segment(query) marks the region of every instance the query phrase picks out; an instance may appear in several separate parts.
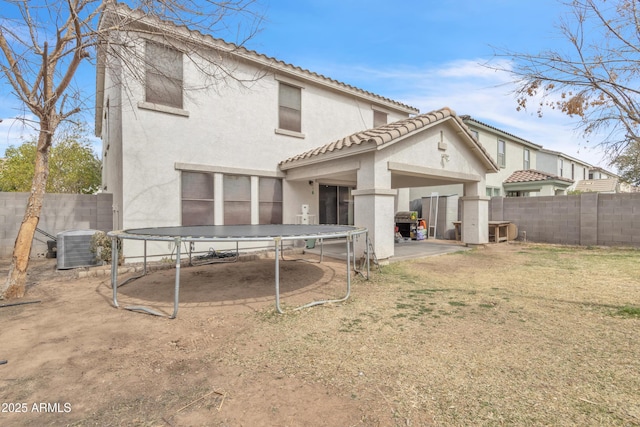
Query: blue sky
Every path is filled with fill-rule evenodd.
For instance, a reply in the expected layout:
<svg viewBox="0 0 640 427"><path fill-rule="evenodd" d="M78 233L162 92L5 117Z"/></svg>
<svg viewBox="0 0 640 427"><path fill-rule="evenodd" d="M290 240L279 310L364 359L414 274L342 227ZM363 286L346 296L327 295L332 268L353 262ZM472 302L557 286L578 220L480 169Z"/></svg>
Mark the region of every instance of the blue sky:
<svg viewBox="0 0 640 427"><path fill-rule="evenodd" d="M486 62L502 60L494 57L494 48L504 48L514 51L535 53L548 49L561 49L565 42L555 27L561 16L567 12L566 7L558 0L425 0L403 1L375 0L259 0L266 19L261 32L247 43L248 48L375 93L406 103L426 112L446 106L535 143L606 168L602 153L575 131L575 120L549 110L541 119L534 112L517 112L510 76L483 66ZM6 120L0 124L0 157L9 144L20 144L21 127L6 119L16 114L16 103L11 99L5 86L0 88L0 117ZM94 88L94 74L88 69L80 83L90 93ZM92 118L91 111L86 116Z"/></svg>

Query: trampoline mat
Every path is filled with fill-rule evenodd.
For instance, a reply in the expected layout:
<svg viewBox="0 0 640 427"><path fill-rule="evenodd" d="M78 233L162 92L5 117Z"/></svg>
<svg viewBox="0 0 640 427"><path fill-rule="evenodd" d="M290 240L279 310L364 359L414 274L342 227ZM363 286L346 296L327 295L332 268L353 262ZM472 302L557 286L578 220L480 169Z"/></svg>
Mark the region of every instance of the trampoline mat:
<svg viewBox="0 0 640 427"><path fill-rule="evenodd" d="M130 235L143 236L198 238L236 239L249 238L267 238L305 236L320 236L343 235L360 229L358 227L342 225L305 225L283 224L273 224L269 225L217 225L157 227L146 228L128 229L123 232Z"/></svg>

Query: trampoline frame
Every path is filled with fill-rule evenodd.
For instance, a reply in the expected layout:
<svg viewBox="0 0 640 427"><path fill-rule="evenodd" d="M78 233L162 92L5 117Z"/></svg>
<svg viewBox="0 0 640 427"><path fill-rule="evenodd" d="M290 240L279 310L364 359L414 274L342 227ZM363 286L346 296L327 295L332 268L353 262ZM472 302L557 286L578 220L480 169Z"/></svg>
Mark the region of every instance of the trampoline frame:
<svg viewBox="0 0 640 427"><path fill-rule="evenodd" d="M161 227L119 230L106 233L112 240L111 284L113 295L113 304L114 308L120 308L117 297L118 287L122 286L147 274L147 241L154 241L175 242L175 258L174 305L173 313L168 318L175 319L178 314L181 264L181 243L219 242L236 243L236 256L238 256L239 244L243 242L272 242L275 250L275 300L277 312L281 314L285 312L281 306L280 285L280 258L283 254L282 247L283 243L289 241L315 239L320 241L321 251L319 262L322 262L322 244L325 239L332 239L345 238L347 255L346 263L347 273L346 293L342 298L316 301L299 306L292 310L297 310L321 304L343 302L349 298L351 290L351 262L353 256L354 272L363 273L355 268L356 257L352 253L355 249L354 237L365 234L365 241L366 279L369 280L370 268L369 238L368 229L354 226L302 225L281 224L264 226L270 229L290 230L296 228L300 233L278 233L274 235L246 236L248 235L216 236L215 229L229 229L247 227L260 229L259 225L243 226L211 226L189 227ZM119 240L144 240L143 271L140 275L126 279L123 283L118 284L118 274ZM211 235L196 236L160 234L160 230L185 230L195 228L214 231ZM129 306L123 308L133 311L139 311L149 314L164 317L165 315L147 307L141 306ZM150 234L141 234L142 229ZM321 231L333 228L334 231ZM159 234L151 234L155 230Z"/></svg>

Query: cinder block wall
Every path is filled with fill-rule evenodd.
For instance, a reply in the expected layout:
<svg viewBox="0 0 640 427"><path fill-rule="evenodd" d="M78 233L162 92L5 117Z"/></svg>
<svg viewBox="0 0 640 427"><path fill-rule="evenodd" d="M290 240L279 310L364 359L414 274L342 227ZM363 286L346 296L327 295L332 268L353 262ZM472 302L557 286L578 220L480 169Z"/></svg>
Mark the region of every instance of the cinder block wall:
<svg viewBox="0 0 640 427"><path fill-rule="evenodd" d="M54 236L61 231L87 229L93 229L107 231L112 229L112 194L103 193L95 195L65 194L49 194L45 195L38 228ZM0 257L11 257L18 231L24 215L29 193L10 193L0 192ZM46 255L48 237L36 231L31 252L32 258Z"/></svg>
<svg viewBox="0 0 640 427"><path fill-rule="evenodd" d="M523 239L525 231L527 241L562 244L581 245L640 246L640 193L620 193L614 194L584 193L579 195L534 197L528 198L507 198L497 197L491 199L489 211L490 220L510 220L518 226L519 239Z"/></svg>

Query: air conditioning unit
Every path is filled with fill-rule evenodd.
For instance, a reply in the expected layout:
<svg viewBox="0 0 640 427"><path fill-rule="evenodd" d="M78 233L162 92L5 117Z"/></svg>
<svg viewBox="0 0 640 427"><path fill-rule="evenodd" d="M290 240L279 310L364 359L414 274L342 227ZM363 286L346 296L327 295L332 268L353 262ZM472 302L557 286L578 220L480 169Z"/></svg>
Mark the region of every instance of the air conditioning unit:
<svg viewBox="0 0 640 427"><path fill-rule="evenodd" d="M87 267L101 265L103 261L96 259L96 254L91 251L91 241L92 237L98 230L70 230L61 232L56 235L57 241L57 269L68 269L80 267Z"/></svg>

